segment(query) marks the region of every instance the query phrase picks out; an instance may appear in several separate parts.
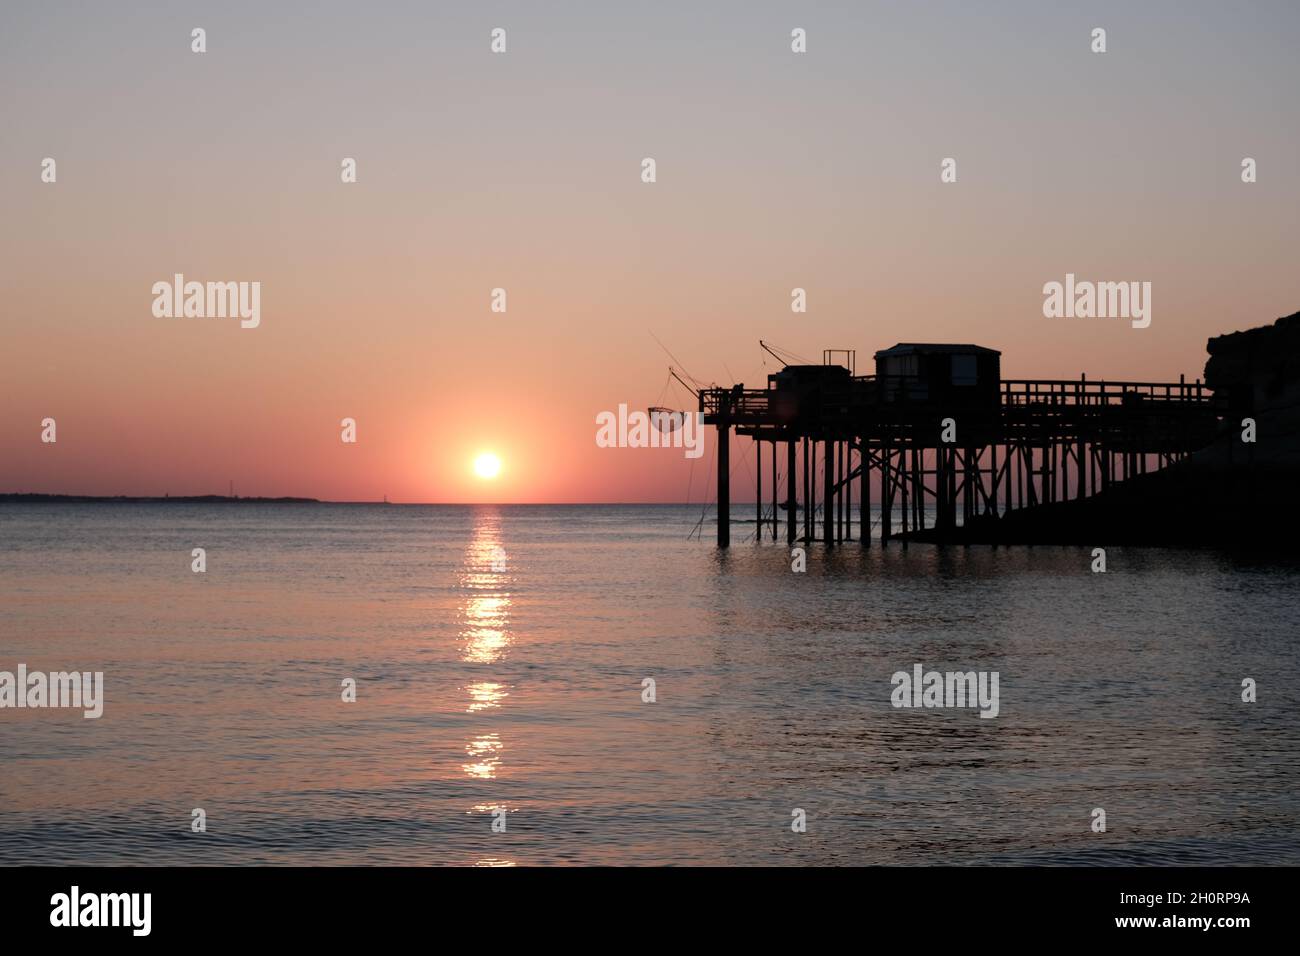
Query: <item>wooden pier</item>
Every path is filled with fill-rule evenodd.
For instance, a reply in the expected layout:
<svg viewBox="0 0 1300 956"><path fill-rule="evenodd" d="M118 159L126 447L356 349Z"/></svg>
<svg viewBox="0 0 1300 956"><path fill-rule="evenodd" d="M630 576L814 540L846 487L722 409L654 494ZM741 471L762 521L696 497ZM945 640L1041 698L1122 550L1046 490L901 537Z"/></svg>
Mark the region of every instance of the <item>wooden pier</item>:
<svg viewBox="0 0 1300 956"><path fill-rule="evenodd" d="M821 541L831 545L854 539L852 504L859 504L857 536L863 547L869 544L874 513L878 514L882 544L923 534L935 540L955 539L959 528L977 519L988 522L1010 512L1103 492L1116 482L1169 466L1213 441L1226 404L1200 381L1172 383L1001 379L999 351L972 345L902 344L876 354L876 375L855 375L853 352L826 352L822 365L789 365L769 377L765 389L705 388L698 395L705 423L717 427L717 544L730 545L731 434L752 438L758 451L757 537L769 530L776 540L784 506L786 543ZM770 514L763 512L763 444L771 455ZM784 488L776 466L783 457Z"/></svg>

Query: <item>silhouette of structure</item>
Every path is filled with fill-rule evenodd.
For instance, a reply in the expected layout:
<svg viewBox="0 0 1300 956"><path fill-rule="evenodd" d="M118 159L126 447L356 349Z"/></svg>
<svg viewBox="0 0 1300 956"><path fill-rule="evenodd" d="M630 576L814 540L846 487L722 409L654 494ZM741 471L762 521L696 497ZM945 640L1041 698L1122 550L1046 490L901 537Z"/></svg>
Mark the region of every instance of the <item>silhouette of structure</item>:
<svg viewBox="0 0 1300 956"><path fill-rule="evenodd" d="M1037 513L1058 503L1107 494L1116 485L1172 466L1213 442L1229 403L1201 381L1172 383L1001 379L999 351L975 345L903 343L875 353L875 374L856 375L853 351L825 351L822 365L789 365L769 376L766 389L708 388L698 392L704 422L717 428L717 544L730 545L730 442L732 434L752 438L758 451L758 538L769 525L773 540L779 535L779 510L785 509L787 543L820 540L830 545L854 538L852 502L859 503L857 537L868 546L873 512L878 512L882 540L970 540L977 529L982 538L995 541L1010 515ZM762 510L763 444L770 444L772 467L770 519ZM784 497L781 501L776 462L783 446L785 462Z"/></svg>

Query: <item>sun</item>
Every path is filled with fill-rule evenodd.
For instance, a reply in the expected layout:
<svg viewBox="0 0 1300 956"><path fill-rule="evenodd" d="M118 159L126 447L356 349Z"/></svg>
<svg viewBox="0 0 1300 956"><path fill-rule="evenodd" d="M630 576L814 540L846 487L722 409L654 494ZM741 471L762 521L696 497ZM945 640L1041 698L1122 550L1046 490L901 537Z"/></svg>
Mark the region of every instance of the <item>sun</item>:
<svg viewBox="0 0 1300 956"><path fill-rule="evenodd" d="M477 476L484 479L494 479L499 474L501 467L501 460L493 453L482 453L474 460L473 469Z"/></svg>

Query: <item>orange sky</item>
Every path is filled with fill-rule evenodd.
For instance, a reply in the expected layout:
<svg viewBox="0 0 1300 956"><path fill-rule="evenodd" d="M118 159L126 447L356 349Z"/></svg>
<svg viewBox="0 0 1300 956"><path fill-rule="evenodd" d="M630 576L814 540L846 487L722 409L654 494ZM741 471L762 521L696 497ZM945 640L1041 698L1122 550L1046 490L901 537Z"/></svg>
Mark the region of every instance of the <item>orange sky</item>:
<svg viewBox="0 0 1300 956"><path fill-rule="evenodd" d="M1112 51L1088 53L1088 17L1028 5L977 15L957 5L872 13L824 9L801 18L771 4L613 13L597 5L547 12L506 4L490 17L399 7L362 18L341 5L298 13L227 10L20 12L0 33L0 84L6 132L0 151L2 347L0 491L135 494L239 493L405 501L670 501L699 500L710 453L692 467L679 450L600 450L594 441L597 412L660 403L669 364L651 331L701 380L761 385L767 371L758 338L818 358L825 347L856 348L861 372L874 350L902 341L964 341L1002 349L1005 376L1171 379L1202 374L1206 337L1300 310L1296 91L1295 9L1262 5L1251 18L1164 4L1140 13L1102 6ZM1069 272L1091 279L1152 281L1154 322L1143 331L1117 321L1044 319L1041 286ZM236 319L155 319L150 286L178 271L189 279L262 282L261 327L241 330ZM500 454L505 469L492 483L474 478L470 463L484 449ZM510 31L510 53L491 56L486 35L500 20ZM809 53L789 53L789 26L809 29ZM189 52L189 29L207 25L209 53ZM1240 157L1258 158L1260 182L1240 183ZM942 157L958 159L958 183L939 184ZM658 183L639 182L641 157L657 158ZM809 313L790 313L792 287L808 289ZM341 184L339 161L356 157L360 181ZM339 441L341 418L358 420L358 444ZM58 444L40 443L40 421L57 418ZM508 289L508 313L488 310L493 287ZM39 181L44 156L57 159L58 183ZM676 387L662 404L686 404Z"/></svg>

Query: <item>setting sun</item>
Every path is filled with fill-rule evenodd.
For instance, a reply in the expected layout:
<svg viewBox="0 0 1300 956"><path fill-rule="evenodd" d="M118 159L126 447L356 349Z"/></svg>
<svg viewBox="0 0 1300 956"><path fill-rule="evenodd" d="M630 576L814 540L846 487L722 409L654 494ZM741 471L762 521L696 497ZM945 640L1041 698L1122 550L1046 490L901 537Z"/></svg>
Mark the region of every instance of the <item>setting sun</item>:
<svg viewBox="0 0 1300 956"><path fill-rule="evenodd" d="M483 453L476 458L473 465L474 473L481 478L488 479L494 478L499 474L501 467L500 459L496 455L489 453Z"/></svg>

